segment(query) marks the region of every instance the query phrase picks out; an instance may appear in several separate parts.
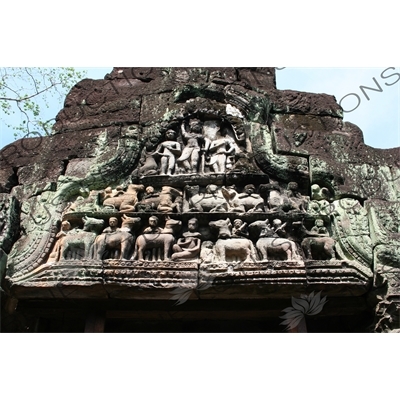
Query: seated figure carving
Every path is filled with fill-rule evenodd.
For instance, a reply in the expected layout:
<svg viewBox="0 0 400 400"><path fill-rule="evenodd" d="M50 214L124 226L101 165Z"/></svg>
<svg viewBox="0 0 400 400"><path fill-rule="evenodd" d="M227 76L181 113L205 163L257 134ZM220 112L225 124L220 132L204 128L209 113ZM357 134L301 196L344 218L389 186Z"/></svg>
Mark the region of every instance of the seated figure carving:
<svg viewBox="0 0 400 400"><path fill-rule="evenodd" d="M195 218L193 218L188 221L188 231L182 234L183 238L178 239L177 243L173 245L173 253L171 259L174 261L185 261L192 260L198 258L200 254L201 244L201 233L197 232L198 226L198 220Z"/></svg>
<svg viewBox="0 0 400 400"><path fill-rule="evenodd" d="M160 220L155 216L151 216L149 219L149 226L144 230L142 235L138 236L135 246L135 250L131 260L148 261L170 261L172 247L175 242L174 234L181 228L181 221L170 219L166 219L165 227L163 229L158 226Z"/></svg>
<svg viewBox="0 0 400 400"><path fill-rule="evenodd" d="M321 219L316 219L314 227L309 232L302 224L302 233L309 237L304 238L301 245L307 259L324 260L328 259L332 261L336 259L335 250L335 240L329 236L329 232L324 225L324 221Z"/></svg>

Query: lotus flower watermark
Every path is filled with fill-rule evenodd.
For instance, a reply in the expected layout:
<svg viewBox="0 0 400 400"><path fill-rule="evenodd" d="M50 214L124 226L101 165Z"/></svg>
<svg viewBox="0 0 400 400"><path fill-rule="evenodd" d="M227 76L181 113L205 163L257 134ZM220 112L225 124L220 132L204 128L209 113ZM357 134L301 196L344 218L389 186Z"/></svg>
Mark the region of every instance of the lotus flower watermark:
<svg viewBox="0 0 400 400"><path fill-rule="evenodd" d="M325 297L321 298L321 291L316 294L313 292L307 296L308 295L301 295L300 298L296 298L292 297L292 307L285 308L283 311L286 314L280 317L280 318L284 320L280 325L286 325L286 329L290 331L296 328L302 323L304 327L302 331L306 332L305 325L305 315L313 316L319 314L322 310L327 301Z"/></svg>
<svg viewBox="0 0 400 400"><path fill-rule="evenodd" d="M169 299L173 300L177 300L176 301L174 305L177 306L184 304L190 297L193 293L194 294L199 298L198 292L206 290L213 286L213 282L211 281L199 284L196 288L177 288L171 291L172 297Z"/></svg>

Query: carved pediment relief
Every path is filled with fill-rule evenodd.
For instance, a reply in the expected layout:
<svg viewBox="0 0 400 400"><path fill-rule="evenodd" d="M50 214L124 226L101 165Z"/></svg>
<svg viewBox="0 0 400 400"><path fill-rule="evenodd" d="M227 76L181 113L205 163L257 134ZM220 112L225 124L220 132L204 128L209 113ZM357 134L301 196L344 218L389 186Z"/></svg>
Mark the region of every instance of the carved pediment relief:
<svg viewBox="0 0 400 400"><path fill-rule="evenodd" d="M250 80L236 81L231 71L196 74L201 83L193 84L190 71L163 70L162 76L144 80L133 78L139 94L130 94L134 107L124 121L117 120L94 131L96 146L90 158L76 158L52 187L45 188L40 195L23 198L21 206L22 235L9 256L7 278L9 288L33 285L50 288L56 285L101 285L105 292L113 285L142 288L172 288L184 285L194 287L202 281L222 286L228 282L244 286L261 285L266 291L258 295L280 290L287 296L292 286L300 290L321 287L346 295L364 294L372 283L373 247L371 239L371 221L364 206L365 197L347 189L339 167L330 168L332 160L324 153L321 157L314 145L325 133L321 127L338 131L343 128L340 116L318 110L309 119L318 126L318 132L311 133L306 111L291 105L291 113L302 112L306 117L285 116L276 91L252 87ZM293 132L289 125L300 119L303 127ZM150 93L159 78L164 86ZM389 229L397 228L389 221L382 224ZM364 165L352 170L364 171ZM247 74L241 69L243 79Z"/></svg>

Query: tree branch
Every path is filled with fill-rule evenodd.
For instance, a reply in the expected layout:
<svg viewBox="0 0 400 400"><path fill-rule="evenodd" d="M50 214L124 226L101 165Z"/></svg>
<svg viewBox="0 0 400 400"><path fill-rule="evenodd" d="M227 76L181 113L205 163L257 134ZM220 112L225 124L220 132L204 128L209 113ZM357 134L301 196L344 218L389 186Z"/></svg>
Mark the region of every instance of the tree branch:
<svg viewBox="0 0 400 400"><path fill-rule="evenodd" d="M10 101L17 102L17 103L25 101L37 96L49 90L53 87L61 83L59 82L57 84L57 82L32 95L17 99L13 98L4 97L0 97L0 100L6 101ZM6 86L4 86L8 89L12 91L17 94L15 91L10 88Z"/></svg>

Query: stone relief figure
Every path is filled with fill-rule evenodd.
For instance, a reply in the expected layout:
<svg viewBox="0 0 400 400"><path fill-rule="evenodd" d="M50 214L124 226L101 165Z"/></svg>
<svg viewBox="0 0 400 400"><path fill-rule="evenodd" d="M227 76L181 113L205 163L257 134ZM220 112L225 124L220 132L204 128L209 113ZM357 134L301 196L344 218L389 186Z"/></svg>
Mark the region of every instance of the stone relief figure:
<svg viewBox="0 0 400 400"><path fill-rule="evenodd" d="M142 153L139 163L139 165L138 169L133 172L132 175L147 176L156 175L158 170L158 166L153 154L154 150L154 148L152 144L147 144L145 148Z"/></svg>
<svg viewBox="0 0 400 400"><path fill-rule="evenodd" d="M87 260L91 258L91 250L96 237L102 230L104 225L104 220L87 217L83 217L82 220L84 223L83 229L76 228L68 231L67 234L61 237L60 248L60 261L71 260Z"/></svg>
<svg viewBox="0 0 400 400"><path fill-rule="evenodd" d="M175 211L181 214L182 210L183 200L182 194L180 191L169 186L163 186L161 191L159 195L159 203L156 211L163 213L171 213Z"/></svg>
<svg viewBox="0 0 400 400"><path fill-rule="evenodd" d="M155 233L157 234L162 232L162 228L158 227L159 221L158 217L154 216L151 216L148 221L149 225L147 228L145 228L143 232L144 234L149 233Z"/></svg>
<svg viewBox="0 0 400 400"><path fill-rule="evenodd" d="M163 186L161 192L156 192L152 186L147 186L145 192L142 198L137 204L136 207L137 211L142 212L153 212L157 211L163 213L182 212L183 201L182 192L172 187L168 186Z"/></svg>
<svg viewBox="0 0 400 400"><path fill-rule="evenodd" d="M296 244L291 240L280 237L278 233L268 220L262 221L256 221L249 225L249 229L254 228L259 231L258 239L256 243L256 247L261 257L261 261L268 261L270 255L281 258L284 257L289 261L295 261L302 260L297 250ZM280 220L275 220L275 225L277 230L279 229L282 235L283 224L282 226Z"/></svg>
<svg viewBox="0 0 400 400"><path fill-rule="evenodd" d="M233 223L232 232L232 237L240 238L243 237L247 238L249 237L248 228L248 224L244 222L240 219L235 219Z"/></svg>
<svg viewBox="0 0 400 400"><path fill-rule="evenodd" d="M285 237L286 239L287 233L285 229L287 223L281 223L283 222L279 219L274 219L272 222L272 228L275 234L279 237Z"/></svg>
<svg viewBox="0 0 400 400"><path fill-rule="evenodd" d="M173 253L171 257L172 261L186 261L196 259L199 257L201 248L201 233L197 232L198 226L198 220L195 218L193 218L188 221L188 231L182 234L183 238L178 239L177 243L173 245Z"/></svg>
<svg viewBox="0 0 400 400"><path fill-rule="evenodd" d="M184 173L197 173L199 169L201 146L200 144L203 139L202 128L201 122L197 119L191 119L189 123L189 131L186 131L185 124L183 121L181 125L182 136L186 140L186 144L183 150L181 155L177 161L178 163L183 165Z"/></svg>
<svg viewBox="0 0 400 400"><path fill-rule="evenodd" d="M118 219L115 217L111 217L109 220L109 227L105 228L103 231L103 233L110 233L110 234L115 232L119 230L118 223Z"/></svg>
<svg viewBox="0 0 400 400"><path fill-rule="evenodd" d="M62 239L66 236L71 229L71 225L69 221L62 221L61 226L60 232L58 232L56 236L57 240L55 244L54 248L48 259L48 263L52 262L56 262L60 260L60 256Z"/></svg>
<svg viewBox="0 0 400 400"><path fill-rule="evenodd" d="M160 202L160 198L159 193L155 191L154 187L150 186L146 186L145 193L140 201L137 203L136 207L137 211L142 212L155 212Z"/></svg>
<svg viewBox="0 0 400 400"><path fill-rule="evenodd" d="M158 226L159 222L158 218L152 215L149 219L149 226L144 230L142 235L138 236L135 246L135 250L131 260L137 259L140 261L165 261L170 261L172 247L175 242L174 234L181 228L181 221L170 219L166 219L165 227L162 229Z"/></svg>
<svg viewBox="0 0 400 400"><path fill-rule="evenodd" d="M138 202L138 194L144 191L144 185L129 184L126 191L122 190L122 186L114 193L110 192L108 187L101 195L103 196L103 206L107 208L111 208L120 212L125 213L134 212L136 205Z"/></svg>
<svg viewBox="0 0 400 400"><path fill-rule="evenodd" d="M213 249L214 245L212 241L204 241L201 247L200 258L203 263L212 263L214 256L214 254Z"/></svg>
<svg viewBox="0 0 400 400"><path fill-rule="evenodd" d="M308 203L308 198L305 198L307 197L301 195L301 194L298 190L298 184L295 182L289 182L287 188L285 192L286 197L288 200L288 204L284 204L284 208L283 206L284 211L296 210L297 211L306 212Z"/></svg>
<svg viewBox="0 0 400 400"><path fill-rule="evenodd" d="M214 263L223 262L257 262L257 255L252 241L246 238L236 238L232 237L232 225L230 219L225 220L211 221L208 225L213 229L218 230L218 239L213 248L214 256L213 261Z"/></svg>
<svg viewBox="0 0 400 400"><path fill-rule="evenodd" d="M244 192L239 195L239 201L244 207L246 212L252 213L259 212L265 212L264 200L260 195L256 193L256 189L253 184L249 184L244 187Z"/></svg>
<svg viewBox="0 0 400 400"><path fill-rule="evenodd" d="M333 197L329 190L325 187L322 187L321 189L320 185L316 184L313 184L311 187L311 199L314 200L329 200Z"/></svg>
<svg viewBox="0 0 400 400"><path fill-rule="evenodd" d="M267 206L270 212L276 212L289 212L293 211L306 212L309 198L302 195L298 190L298 184L295 182L289 182L286 190L282 190L280 186L274 182L264 185L260 185L260 189L267 198Z"/></svg>
<svg viewBox="0 0 400 400"><path fill-rule="evenodd" d="M313 228L309 232L302 224L302 230L304 234L308 236L302 241L301 245L307 259L324 260L328 259L332 261L336 259L335 252L335 240L329 236L329 233L327 229L324 225L324 221L321 219L317 219Z"/></svg>
<svg viewBox="0 0 400 400"><path fill-rule="evenodd" d="M75 201L66 209L64 213L77 212L92 212L96 211L100 208L99 205L99 195L97 191L90 191L86 188L80 190L81 195L77 197Z"/></svg>
<svg viewBox="0 0 400 400"><path fill-rule="evenodd" d="M335 206L331 203L326 200L312 200L308 203L307 208L307 213L313 215L328 215L335 212Z"/></svg>
<svg viewBox="0 0 400 400"><path fill-rule="evenodd" d="M135 239L131 232L137 227L141 220L140 218L133 218L123 215L121 228L118 227L118 219L114 217L109 218L109 227L105 228L102 234L96 237L92 247L92 257L97 260L110 259L115 259L128 260L132 251Z"/></svg>
<svg viewBox="0 0 400 400"><path fill-rule="evenodd" d="M215 173L224 173L228 170L231 169L234 163L234 159L236 148L234 141L227 135L226 129L220 129L217 134L216 138L211 141L208 139L206 139L205 144L205 148L207 163L210 167L210 170Z"/></svg>
<svg viewBox="0 0 400 400"><path fill-rule="evenodd" d="M225 186L221 188L221 192L228 204L228 211L232 212L243 213L245 212L245 208L243 204L241 203L239 199L239 195L234 184L231 186L225 187Z"/></svg>
<svg viewBox="0 0 400 400"><path fill-rule="evenodd" d="M283 198L280 187L276 182L271 182L267 184L260 185L260 191L265 198L268 210L272 212L276 212L281 211L283 204Z"/></svg>
<svg viewBox="0 0 400 400"><path fill-rule="evenodd" d="M224 212L228 211L228 204L226 200L222 194L221 189L215 185L211 184L206 187L206 194L200 194L200 189L198 185L192 186L186 186L185 190L187 195L189 198L189 212Z"/></svg>
<svg viewBox="0 0 400 400"><path fill-rule="evenodd" d="M157 155L161 157L160 160L160 175L173 175L175 171L176 162L177 158L181 155L181 146L176 140L176 132L171 129L166 132L165 137L166 140L164 142L160 143L156 150L152 155L153 156Z"/></svg>
<svg viewBox="0 0 400 400"><path fill-rule="evenodd" d="M255 193L256 189L253 184L249 184L244 187L244 193L238 194L234 186L222 187L221 191L228 203L230 212L248 213L263 212L265 211L265 207L263 198L259 195Z"/></svg>

